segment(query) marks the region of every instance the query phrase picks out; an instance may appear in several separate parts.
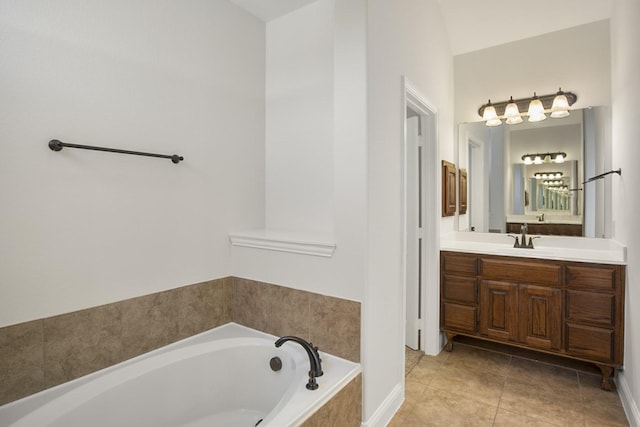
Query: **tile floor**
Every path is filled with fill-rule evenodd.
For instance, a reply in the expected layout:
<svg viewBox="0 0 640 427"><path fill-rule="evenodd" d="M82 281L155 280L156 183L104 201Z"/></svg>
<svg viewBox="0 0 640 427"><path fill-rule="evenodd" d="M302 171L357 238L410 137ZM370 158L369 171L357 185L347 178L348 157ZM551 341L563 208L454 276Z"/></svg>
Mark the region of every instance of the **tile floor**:
<svg viewBox="0 0 640 427"><path fill-rule="evenodd" d="M390 427L437 426L529 426L533 427L562 426L600 427L629 425L617 393L604 391L599 388L600 378L592 365L568 363L569 367L546 363L549 357L530 352L524 354L528 357L542 358L545 362L500 351L500 347L490 350L478 347L475 343L455 343L452 353L443 352L435 357L407 349L405 402L390 423ZM567 364L563 358L560 363Z"/></svg>

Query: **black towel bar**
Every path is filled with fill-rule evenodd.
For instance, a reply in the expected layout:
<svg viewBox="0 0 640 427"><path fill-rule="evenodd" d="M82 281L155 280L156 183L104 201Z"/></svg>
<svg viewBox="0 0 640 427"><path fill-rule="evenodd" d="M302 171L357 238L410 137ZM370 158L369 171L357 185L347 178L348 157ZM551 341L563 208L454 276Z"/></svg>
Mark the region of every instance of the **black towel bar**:
<svg viewBox="0 0 640 427"><path fill-rule="evenodd" d="M600 179L601 179L610 174L617 173L615 174L621 175L621 168L617 169L619 170L612 170L593 177L588 179L587 181L583 182L583 184L594 181Z"/></svg>
<svg viewBox="0 0 640 427"><path fill-rule="evenodd" d="M84 145L65 143L55 139L48 142L49 148L54 151L61 151L63 147L83 149L126 154L170 159L175 164L177 164L185 159L181 156L175 155L166 155L134 151L118 149Z"/></svg>

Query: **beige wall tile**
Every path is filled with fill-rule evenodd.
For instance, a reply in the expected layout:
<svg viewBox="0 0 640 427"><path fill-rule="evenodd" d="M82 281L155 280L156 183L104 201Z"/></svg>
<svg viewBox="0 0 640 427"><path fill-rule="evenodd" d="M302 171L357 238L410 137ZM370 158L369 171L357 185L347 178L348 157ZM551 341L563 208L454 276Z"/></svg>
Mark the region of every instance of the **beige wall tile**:
<svg viewBox="0 0 640 427"><path fill-rule="evenodd" d="M124 358L128 359L176 341L179 337L178 328L178 307L175 290L171 290L119 302L122 312L122 349Z"/></svg>
<svg viewBox="0 0 640 427"><path fill-rule="evenodd" d="M310 320L309 303L311 294L307 292L270 284L240 278L236 278L234 282L232 312L233 321L258 330L278 336L291 335L297 336L309 340L309 324Z"/></svg>
<svg viewBox="0 0 640 427"><path fill-rule="evenodd" d="M121 336L122 329L120 308L118 304L111 304L44 319L44 352L45 384L46 388L71 380L119 362L123 360Z"/></svg>
<svg viewBox="0 0 640 427"><path fill-rule="evenodd" d="M178 338L182 339L230 322L231 318L230 311L232 291L231 278L224 278L200 283L175 289L175 298L178 303L177 309L178 323Z"/></svg>
<svg viewBox="0 0 640 427"><path fill-rule="evenodd" d="M361 425L362 417L362 377L359 375L344 387L323 406L301 425L304 427L324 427L329 426L352 427L356 427Z"/></svg>
<svg viewBox="0 0 640 427"><path fill-rule="evenodd" d="M38 320L0 328L0 385L0 405L4 404L44 389L44 364L43 341L43 320Z"/></svg>
<svg viewBox="0 0 640 427"><path fill-rule="evenodd" d="M311 299L310 310L310 323L311 327L310 340L323 351L357 362L360 362L360 303L328 296L314 294Z"/></svg>

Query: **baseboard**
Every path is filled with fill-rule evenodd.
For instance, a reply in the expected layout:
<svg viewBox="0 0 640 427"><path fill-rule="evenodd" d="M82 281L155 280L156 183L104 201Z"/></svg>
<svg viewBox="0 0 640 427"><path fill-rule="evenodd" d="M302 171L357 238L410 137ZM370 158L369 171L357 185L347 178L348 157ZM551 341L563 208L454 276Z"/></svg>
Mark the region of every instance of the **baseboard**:
<svg viewBox="0 0 640 427"><path fill-rule="evenodd" d="M627 381L624 375L624 371L619 373L617 378L616 383L621 401L630 425L632 427L640 427L640 411L637 404L634 400Z"/></svg>
<svg viewBox="0 0 640 427"><path fill-rule="evenodd" d="M384 427L389 423L404 401L404 392L402 384L397 384L374 413L368 420L362 422L361 427Z"/></svg>

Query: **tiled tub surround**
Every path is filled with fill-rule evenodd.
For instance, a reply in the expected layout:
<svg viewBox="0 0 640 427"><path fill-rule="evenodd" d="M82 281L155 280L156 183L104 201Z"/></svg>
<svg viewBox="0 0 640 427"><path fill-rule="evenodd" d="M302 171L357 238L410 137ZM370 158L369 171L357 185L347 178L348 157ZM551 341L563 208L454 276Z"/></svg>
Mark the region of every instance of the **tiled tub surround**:
<svg viewBox="0 0 640 427"><path fill-rule="evenodd" d="M297 335L311 341L323 351L357 362L360 358L360 303L274 285L232 277L227 277L66 314L0 328L0 405L90 373L154 349L231 321L275 335Z"/></svg>

